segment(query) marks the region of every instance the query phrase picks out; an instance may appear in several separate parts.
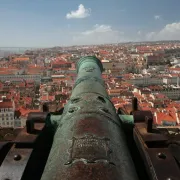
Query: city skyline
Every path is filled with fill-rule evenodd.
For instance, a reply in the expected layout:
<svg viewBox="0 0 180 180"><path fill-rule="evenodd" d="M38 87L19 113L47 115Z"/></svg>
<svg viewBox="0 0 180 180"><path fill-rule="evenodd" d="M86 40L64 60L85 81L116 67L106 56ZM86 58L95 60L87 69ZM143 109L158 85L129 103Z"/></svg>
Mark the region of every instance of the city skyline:
<svg viewBox="0 0 180 180"><path fill-rule="evenodd" d="M25 1L10 0L8 1L0 0L1 4L0 11L0 18L1 22L0 37L1 41L0 46L5 47L40 47L61 46L82 45L112 43L118 43L132 41L144 41L167 40L180 40L180 22L179 18L180 14L178 11L178 4L180 4L177 0L170 1L166 0L162 2L157 2L154 0L150 1L152 2L139 0L135 1L119 1L115 0L111 1L105 1L101 0L95 1L69 0L55 1L41 0L37 1L33 0L31 2Z"/></svg>

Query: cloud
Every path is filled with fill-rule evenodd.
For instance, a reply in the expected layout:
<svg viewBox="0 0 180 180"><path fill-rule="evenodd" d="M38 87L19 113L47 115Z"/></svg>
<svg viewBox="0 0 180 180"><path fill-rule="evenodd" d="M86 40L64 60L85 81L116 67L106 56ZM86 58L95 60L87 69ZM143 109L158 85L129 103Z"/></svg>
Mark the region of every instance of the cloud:
<svg viewBox="0 0 180 180"><path fill-rule="evenodd" d="M111 43L115 43L127 41L126 40L124 37L124 32L116 30L115 30L109 25L102 25L96 24L96 25L92 27L92 29L81 32L77 35L73 37L73 39L74 43L81 44L98 44Z"/></svg>
<svg viewBox="0 0 180 180"><path fill-rule="evenodd" d="M160 15L156 15L155 14L154 19L157 20L161 19L161 16Z"/></svg>
<svg viewBox="0 0 180 180"><path fill-rule="evenodd" d="M146 35L146 39L149 40L154 40L152 41L157 40L180 40L180 22L177 23L167 24L164 28L157 32L150 32L147 34Z"/></svg>
<svg viewBox="0 0 180 180"><path fill-rule="evenodd" d="M89 16L90 16L91 10L92 9L85 9L84 5L82 4L81 3L76 11L72 11L66 15L66 18L69 19L78 18L76 19L81 18L85 18Z"/></svg>
<svg viewBox="0 0 180 180"><path fill-rule="evenodd" d="M111 27L112 26L106 25L100 25L96 24L92 30L88 30L84 32L81 33L84 35L88 35L96 33L102 33L109 32L113 31Z"/></svg>

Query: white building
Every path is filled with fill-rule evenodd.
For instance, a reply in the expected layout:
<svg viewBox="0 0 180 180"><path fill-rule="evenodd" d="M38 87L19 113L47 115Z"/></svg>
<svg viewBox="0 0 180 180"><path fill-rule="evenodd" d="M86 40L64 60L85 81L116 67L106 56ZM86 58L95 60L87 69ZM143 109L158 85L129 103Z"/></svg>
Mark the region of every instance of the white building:
<svg viewBox="0 0 180 180"><path fill-rule="evenodd" d="M128 80L127 81L132 84L134 85L141 86L158 85L162 85L163 83L163 79L162 78L158 78L146 77L136 77L136 78Z"/></svg>
<svg viewBox="0 0 180 180"><path fill-rule="evenodd" d="M37 83L40 83L41 81L41 75L0 75L0 80L3 81L14 81L23 79L26 80L33 80Z"/></svg>
<svg viewBox="0 0 180 180"><path fill-rule="evenodd" d="M21 128L25 127L26 123L26 118L21 117L17 118L15 116L14 123L14 128Z"/></svg>
<svg viewBox="0 0 180 180"><path fill-rule="evenodd" d="M163 78L163 83L169 85L175 85L179 86L180 84L180 77L176 76L177 77L173 77Z"/></svg>
<svg viewBox="0 0 180 180"><path fill-rule="evenodd" d="M14 129L14 115L15 107L14 102L10 101L8 102L0 102L0 127L13 127Z"/></svg>
<svg viewBox="0 0 180 180"><path fill-rule="evenodd" d="M107 60L103 60L101 61L103 65L103 68L106 70L119 69L119 71L127 69L126 68L126 64L123 62L114 61L114 62Z"/></svg>
<svg viewBox="0 0 180 180"><path fill-rule="evenodd" d="M174 87L165 89L164 90L160 92L162 93L168 97L173 100L179 100L180 98L180 87Z"/></svg>
<svg viewBox="0 0 180 180"><path fill-rule="evenodd" d="M180 64L180 58L172 58L174 61L171 62L172 65L176 65Z"/></svg>

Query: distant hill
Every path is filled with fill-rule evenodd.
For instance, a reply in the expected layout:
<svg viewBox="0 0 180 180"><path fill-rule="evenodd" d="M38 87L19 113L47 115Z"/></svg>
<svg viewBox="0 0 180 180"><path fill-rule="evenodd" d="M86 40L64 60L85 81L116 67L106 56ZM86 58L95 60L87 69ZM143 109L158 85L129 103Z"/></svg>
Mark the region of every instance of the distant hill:
<svg viewBox="0 0 180 180"><path fill-rule="evenodd" d="M10 51L6 51L0 50L0 57L6 57L10 55L11 54L13 53Z"/></svg>
<svg viewBox="0 0 180 180"><path fill-rule="evenodd" d="M23 50L20 49L18 50L0 50L0 57L3 58L1 57L6 57L12 54L18 53L19 54L23 54L25 51L25 49L21 49Z"/></svg>

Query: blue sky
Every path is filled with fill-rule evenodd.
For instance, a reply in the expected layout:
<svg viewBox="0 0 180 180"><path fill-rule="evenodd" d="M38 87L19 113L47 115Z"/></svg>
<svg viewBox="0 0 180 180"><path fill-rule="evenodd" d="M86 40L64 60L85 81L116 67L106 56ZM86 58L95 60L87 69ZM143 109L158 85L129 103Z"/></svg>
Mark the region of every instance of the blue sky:
<svg viewBox="0 0 180 180"><path fill-rule="evenodd" d="M173 40L180 39L180 13L179 9L180 5L180 0L0 0L0 47L8 46L13 47L45 47L63 45L63 46L72 45L91 44L112 43L129 41L160 40Z"/></svg>

